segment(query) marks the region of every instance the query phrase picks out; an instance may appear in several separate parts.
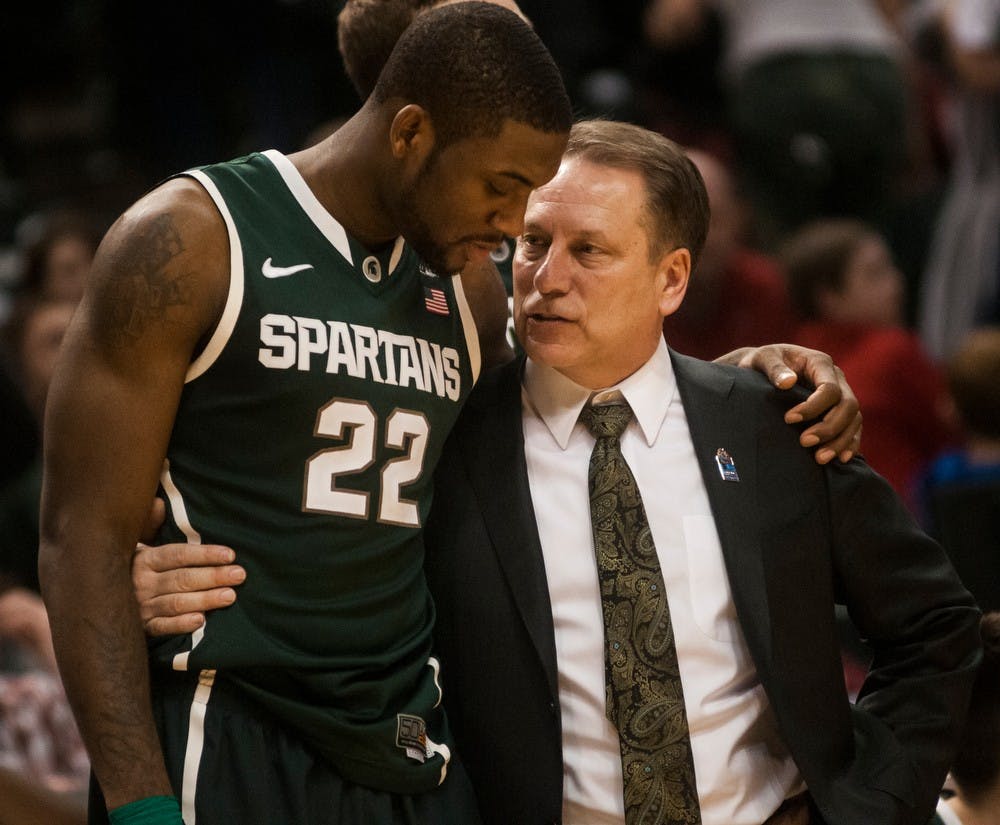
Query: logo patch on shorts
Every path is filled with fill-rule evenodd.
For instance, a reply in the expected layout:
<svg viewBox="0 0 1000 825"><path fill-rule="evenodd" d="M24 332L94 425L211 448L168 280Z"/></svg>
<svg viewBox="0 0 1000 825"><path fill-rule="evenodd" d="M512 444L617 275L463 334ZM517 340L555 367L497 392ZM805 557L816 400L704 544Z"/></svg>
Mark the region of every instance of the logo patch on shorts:
<svg viewBox="0 0 1000 825"><path fill-rule="evenodd" d="M396 745L405 750L408 757L424 763L431 754L427 749L426 725L424 720L420 717L406 714L397 714L397 728Z"/></svg>

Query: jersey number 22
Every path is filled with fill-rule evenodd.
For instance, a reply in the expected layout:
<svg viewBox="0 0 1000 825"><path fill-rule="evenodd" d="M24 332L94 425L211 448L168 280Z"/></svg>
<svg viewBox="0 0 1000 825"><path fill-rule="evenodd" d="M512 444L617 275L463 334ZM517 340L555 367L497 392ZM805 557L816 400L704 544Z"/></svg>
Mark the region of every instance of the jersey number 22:
<svg viewBox="0 0 1000 825"><path fill-rule="evenodd" d="M319 451L306 461L304 509L309 512L320 512L367 520L370 514L370 492L337 488L337 477L364 472L375 462L378 417L368 403L354 400L334 399L318 412L315 435L340 440L349 439L346 445ZM401 488L421 478L430 425L422 413L396 408L385 420L385 445L392 449L406 450L405 454L385 462L381 469L377 518L379 522L415 527L421 526L417 502L402 498Z"/></svg>

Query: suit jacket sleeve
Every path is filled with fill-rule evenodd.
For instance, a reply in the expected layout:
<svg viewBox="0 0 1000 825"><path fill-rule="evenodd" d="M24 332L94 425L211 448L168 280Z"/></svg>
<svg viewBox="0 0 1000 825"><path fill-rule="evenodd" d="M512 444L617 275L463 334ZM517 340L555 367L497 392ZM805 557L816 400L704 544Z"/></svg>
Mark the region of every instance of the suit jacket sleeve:
<svg viewBox="0 0 1000 825"><path fill-rule="evenodd" d="M956 749L981 653L978 629L980 613L952 567L943 548L921 530L887 482L860 459L819 468L773 411L762 418L758 456L760 507L785 515L762 515L762 536L772 625L771 674L761 673L783 724L783 732L813 794L831 825L854 825L857 821L882 825L924 825L934 809L935 801ZM844 692L833 638L830 600L843 604L875 656L855 706L846 708L834 698L828 683L836 679L838 692ZM769 403L779 398L784 405L795 400L770 393Z"/></svg>
<svg viewBox="0 0 1000 825"><path fill-rule="evenodd" d="M865 728L860 719L888 727L900 748L900 771L907 763L914 773L916 811L931 810L956 748L980 654L978 630L979 611L956 575L943 549L918 528L887 483L858 460L848 465L831 467L827 472L837 594L875 655L854 709L856 730ZM922 812L917 818L922 823L926 818Z"/></svg>

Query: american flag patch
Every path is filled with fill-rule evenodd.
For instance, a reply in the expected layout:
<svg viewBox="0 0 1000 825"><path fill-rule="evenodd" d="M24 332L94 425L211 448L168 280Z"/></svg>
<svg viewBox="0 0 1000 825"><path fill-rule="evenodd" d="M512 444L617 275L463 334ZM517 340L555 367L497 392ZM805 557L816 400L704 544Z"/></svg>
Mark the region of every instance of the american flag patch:
<svg viewBox="0 0 1000 825"><path fill-rule="evenodd" d="M435 287L424 285L424 290L425 306L428 311L436 314L446 316L450 314L446 295L443 290Z"/></svg>

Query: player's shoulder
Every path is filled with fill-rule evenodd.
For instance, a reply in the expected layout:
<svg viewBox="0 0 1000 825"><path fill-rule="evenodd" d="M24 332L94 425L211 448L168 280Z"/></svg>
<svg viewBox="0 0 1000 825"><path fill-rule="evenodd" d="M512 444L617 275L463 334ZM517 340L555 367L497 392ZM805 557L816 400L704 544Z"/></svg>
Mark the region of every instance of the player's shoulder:
<svg viewBox="0 0 1000 825"><path fill-rule="evenodd" d="M111 228L108 235L113 239L136 235L148 235L170 236L186 247L225 240L225 226L221 216L210 196L202 185L192 178L180 176L164 181L141 197L124 212Z"/></svg>
<svg viewBox="0 0 1000 825"><path fill-rule="evenodd" d="M155 286L154 293L166 291L187 296L184 304L196 308L200 326L213 323L224 300L229 281L229 243L227 230L221 216L207 192L196 181L176 177L161 184L140 198L119 217L105 235L95 257L91 278L96 290L103 285L141 280Z"/></svg>
<svg viewBox="0 0 1000 825"><path fill-rule="evenodd" d="M708 361L683 354L671 349L670 354L675 373L682 379L716 389L730 387L732 391L751 393L761 393L773 388L766 376L760 371L712 361Z"/></svg>

